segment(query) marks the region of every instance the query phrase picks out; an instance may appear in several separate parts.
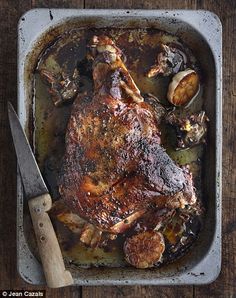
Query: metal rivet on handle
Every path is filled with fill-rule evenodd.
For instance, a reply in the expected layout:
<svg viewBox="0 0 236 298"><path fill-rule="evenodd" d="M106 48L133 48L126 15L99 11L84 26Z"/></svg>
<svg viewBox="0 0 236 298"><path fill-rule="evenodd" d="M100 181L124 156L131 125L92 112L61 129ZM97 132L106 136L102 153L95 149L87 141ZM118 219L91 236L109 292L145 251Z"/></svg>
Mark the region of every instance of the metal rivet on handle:
<svg viewBox="0 0 236 298"><path fill-rule="evenodd" d="M40 237L40 241L43 242L46 240L45 236L43 235L41 236Z"/></svg>
<svg viewBox="0 0 236 298"><path fill-rule="evenodd" d="M41 208L39 207L35 207L34 210L36 213L40 213L41 212Z"/></svg>

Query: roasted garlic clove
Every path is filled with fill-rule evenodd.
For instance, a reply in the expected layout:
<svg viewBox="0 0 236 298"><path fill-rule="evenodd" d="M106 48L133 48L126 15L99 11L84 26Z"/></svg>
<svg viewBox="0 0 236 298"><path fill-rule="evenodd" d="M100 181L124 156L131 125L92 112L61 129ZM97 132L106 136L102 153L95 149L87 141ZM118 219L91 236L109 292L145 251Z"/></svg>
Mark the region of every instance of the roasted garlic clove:
<svg viewBox="0 0 236 298"><path fill-rule="evenodd" d="M198 94L200 87L198 74L193 70L192 69L188 69L178 73L173 77L172 81L169 85L168 89L167 98L173 105L178 106L183 106L187 104Z"/></svg>

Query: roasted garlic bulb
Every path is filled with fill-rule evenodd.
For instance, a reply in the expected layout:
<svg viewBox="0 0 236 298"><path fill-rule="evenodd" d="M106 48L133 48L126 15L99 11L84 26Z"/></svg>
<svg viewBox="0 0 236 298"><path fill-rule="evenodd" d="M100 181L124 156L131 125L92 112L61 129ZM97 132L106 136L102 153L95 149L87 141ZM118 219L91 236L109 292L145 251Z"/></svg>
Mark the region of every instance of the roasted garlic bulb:
<svg viewBox="0 0 236 298"><path fill-rule="evenodd" d="M159 232L153 231L146 231L135 235L129 238L127 238L124 244L124 250L126 261L137 268L146 268L153 267L157 263L161 261L163 253L165 249L165 244L163 235Z"/></svg>
<svg viewBox="0 0 236 298"><path fill-rule="evenodd" d="M189 103L198 93L200 88L199 77L197 73L193 70L191 69L187 69L178 73L173 77L171 82L169 85L168 89L167 98L169 102L176 106L183 106Z"/></svg>

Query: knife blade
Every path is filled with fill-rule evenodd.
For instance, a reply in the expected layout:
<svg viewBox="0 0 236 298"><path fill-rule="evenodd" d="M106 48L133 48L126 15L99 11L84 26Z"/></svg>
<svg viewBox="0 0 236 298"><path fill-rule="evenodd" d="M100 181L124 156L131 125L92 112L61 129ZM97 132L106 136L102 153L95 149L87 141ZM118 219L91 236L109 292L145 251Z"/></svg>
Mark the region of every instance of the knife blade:
<svg viewBox="0 0 236 298"><path fill-rule="evenodd" d="M14 110L13 106L9 103L8 108L8 112L11 131L15 148L18 163L26 198L29 199L33 197L39 196L43 194L48 193L48 190L43 179L32 151L27 138L20 123L19 119Z"/></svg>
<svg viewBox="0 0 236 298"><path fill-rule="evenodd" d="M47 285L52 288L62 287L73 284L73 279L71 274L65 267L59 244L50 218L47 212L51 209L52 203L51 197L45 184L36 161L26 136L15 111L12 105L8 102L8 110L9 120L19 168L25 192L25 197L28 201L30 213L38 246Z"/></svg>

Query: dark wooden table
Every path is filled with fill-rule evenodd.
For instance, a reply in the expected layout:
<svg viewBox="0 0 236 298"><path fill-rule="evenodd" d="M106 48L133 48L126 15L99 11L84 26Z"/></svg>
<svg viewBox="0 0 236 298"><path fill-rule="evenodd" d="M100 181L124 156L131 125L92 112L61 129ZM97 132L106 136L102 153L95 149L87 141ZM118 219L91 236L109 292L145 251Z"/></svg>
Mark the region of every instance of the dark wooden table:
<svg viewBox="0 0 236 298"><path fill-rule="evenodd" d="M16 48L17 30L17 23L20 16L26 11L32 8L41 7L84 8L109 8L170 9L205 9L215 12L221 19L223 26L223 75L224 79L223 86L223 134L224 140L223 149L223 251L222 271L218 279L210 285L202 286L156 287L151 286L101 287L70 287L63 289L53 290L46 288L47 297L85 297L89 298L96 297L197 297L236 297L236 164L236 84L236 1L200 0L162 0L158 1L136 0L17 0L0 0L0 289L45 289L45 287L36 287L26 284L18 275L16 269L16 242L15 238L16 216L16 161L8 124L6 105L8 99L16 104L16 74L17 52Z"/></svg>

